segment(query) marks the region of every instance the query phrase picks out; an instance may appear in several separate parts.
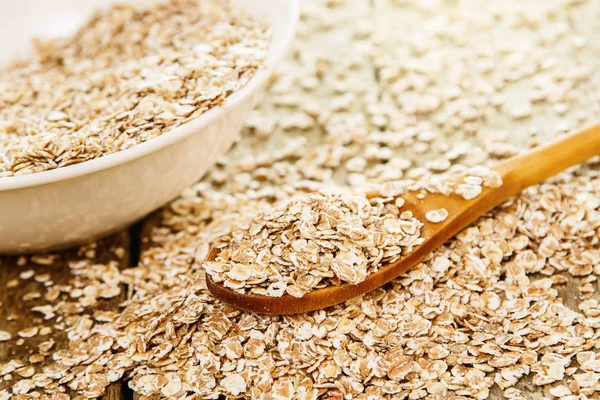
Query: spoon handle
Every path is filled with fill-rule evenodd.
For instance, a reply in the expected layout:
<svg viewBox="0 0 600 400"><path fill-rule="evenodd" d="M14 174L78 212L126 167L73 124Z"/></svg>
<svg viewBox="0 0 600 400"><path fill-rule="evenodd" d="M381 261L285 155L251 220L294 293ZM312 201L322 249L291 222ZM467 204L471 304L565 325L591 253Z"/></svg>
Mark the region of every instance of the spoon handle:
<svg viewBox="0 0 600 400"><path fill-rule="evenodd" d="M579 164L596 155L600 155L600 125L595 125L577 132L569 134L551 142L536 148L528 152L511 158L497 164L494 168L501 176L504 184L498 189L504 193L504 197L508 198L519 193L527 187L540 182L572 166Z"/></svg>

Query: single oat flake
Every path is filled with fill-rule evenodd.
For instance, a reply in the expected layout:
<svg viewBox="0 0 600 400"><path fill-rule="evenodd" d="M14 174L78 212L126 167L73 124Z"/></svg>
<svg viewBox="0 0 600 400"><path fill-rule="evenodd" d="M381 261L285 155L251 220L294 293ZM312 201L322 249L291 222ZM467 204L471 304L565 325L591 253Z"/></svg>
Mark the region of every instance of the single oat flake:
<svg viewBox="0 0 600 400"><path fill-rule="evenodd" d="M445 221L449 214L448 211L444 208L439 208L441 209L432 210L428 211L425 215L426 219L430 222L435 223L439 223Z"/></svg>

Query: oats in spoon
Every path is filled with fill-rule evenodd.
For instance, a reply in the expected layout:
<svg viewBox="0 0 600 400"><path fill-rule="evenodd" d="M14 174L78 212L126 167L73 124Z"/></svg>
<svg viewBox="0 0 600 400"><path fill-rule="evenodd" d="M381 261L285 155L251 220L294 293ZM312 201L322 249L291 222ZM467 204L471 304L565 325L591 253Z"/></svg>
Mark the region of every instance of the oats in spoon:
<svg viewBox="0 0 600 400"><path fill-rule="evenodd" d="M343 283L358 284L385 263L395 261L398 257L411 251L413 247L422 243L420 236L421 222L414 218L410 211L401 212L393 200L375 199L370 201L363 197L341 193L315 193L294 200L268 214L259 214L247 223L241 225L229 235L222 238L216 246L221 251L214 261L205 262L204 267L213 280L242 293L250 293L277 297L287 294L300 298L309 291Z"/></svg>

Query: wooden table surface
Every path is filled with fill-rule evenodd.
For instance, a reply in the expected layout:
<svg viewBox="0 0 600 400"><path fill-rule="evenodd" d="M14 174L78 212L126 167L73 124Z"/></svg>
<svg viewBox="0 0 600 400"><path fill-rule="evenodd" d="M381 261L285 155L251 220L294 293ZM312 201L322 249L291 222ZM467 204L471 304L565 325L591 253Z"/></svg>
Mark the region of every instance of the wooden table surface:
<svg viewBox="0 0 600 400"><path fill-rule="evenodd" d="M76 249L60 252L60 261L50 267L28 261L24 264L19 262L19 257L0 257L0 330L6 330L14 334L24 328L44 325L41 314L32 312L31 308L36 305L45 303L43 299L28 299L33 292L45 293L41 290L43 283L31 279L25 280L19 279L19 273L31 269L38 273L49 274L51 280L57 283L67 283L72 280L72 275L67 261L81 258ZM96 259L102 263L113 259L118 261L121 269L137 265L144 246L148 241L150 231L159 221L157 212L132 227L128 230L99 241L96 250ZM27 361L37 345L41 342L51 338L56 341L55 348L60 348L66 344L65 333L58 329L46 336L39 336L20 345L14 340L0 343L0 364L13 359ZM383 30L388 29L393 31L399 20L407 24L416 22L410 20L410 16L402 15L388 7L384 1L361 0L355 2L356 14L364 13L364 8L371 8L372 15L381 22L376 29ZM569 283L560 287L559 292L566 305L577 311L579 279L571 277ZM103 399L132 399L136 395L128 388L127 381L111 384ZM531 394L531 398L540 398L539 388L532 385L529 378L524 378L518 385L519 389ZM116 309L119 302L124 299L126 292L122 291L121 298L114 298L106 301L106 308ZM376 76L370 71L360 71L356 73L366 79L376 80ZM10 387L16 380L7 381L0 378L0 390ZM495 386L491 398L502 398L501 390ZM120 260L113 251L120 247L126 251ZM594 12L586 17L590 20L598 15L597 7ZM15 280L19 281L19 285L12 287ZM339 46L340 50L344 52L344 46ZM596 293L595 298L600 298Z"/></svg>
<svg viewBox="0 0 600 400"><path fill-rule="evenodd" d="M49 326L43 320L42 315L31 310L35 306L47 303L43 298L28 300L24 300L24 296L37 292L44 293L41 289L43 284L32 279L23 280L18 277L24 271L33 270L36 274L50 274L50 280L58 284L68 284L72 279L71 271L67 263L71 260L76 260L81 258L77 253L77 249L71 249L60 253L60 259L51 266L40 265L28 260L24 263L18 261L20 257L0 257L0 328L9 332L15 337L17 332L23 329L35 326ZM136 225L128 231L120 233L100 241L96 250L96 256L99 263L103 263L116 258L112 250L121 247L126 251L119 263L121 269L137 263L140 242L139 235L140 225ZM66 345L66 334L59 330L55 330L47 336L39 335L32 339L28 339L21 345L15 340L0 343L0 363L16 360L26 362L38 344L51 338L56 341L55 348L60 349ZM132 398L133 394L124 383L117 383L110 386L103 399L125 399ZM0 390L12 387L16 380L0 381ZM106 307L115 307L123 298L116 297L106 302ZM14 282L20 282L17 286L12 287ZM124 290L121 296L126 295Z"/></svg>
<svg viewBox="0 0 600 400"><path fill-rule="evenodd" d="M23 280L18 277L24 271L33 270L35 275L48 274L55 284L68 284L73 281L73 275L68 265L68 261L75 261L84 258L76 248L58 252L59 258L52 266L36 264L27 257L7 256L0 256L0 329L13 333L13 340L0 343L0 364L13 360L27 361L39 343L52 339L56 342L54 349L65 348L67 342L65 332L58 330L44 336L40 335L26 340L21 346L14 338L16 333L22 329L36 326L40 327L52 325L43 321L42 315L31 310L36 305L48 304L43 298L29 300L26 296L39 292L43 297L42 283L31 279ZM99 263L106 263L112 260L118 260L120 269L138 265L140 254L144 247L143 243L149 243L143 238L149 238L152 227L158 223L160 210L125 231L106 238L97 243L95 259ZM137 398L136 394L128 387L127 381L110 384L102 400L124 400ZM122 290L120 297L104 300L102 309L116 310L119 303L126 298L126 291ZM9 388L19 379L13 372L14 380L0 380L0 390ZM119 258L115 253L115 249L124 248L124 254ZM19 282L18 286L13 286L15 282ZM44 360L42 365L51 360Z"/></svg>

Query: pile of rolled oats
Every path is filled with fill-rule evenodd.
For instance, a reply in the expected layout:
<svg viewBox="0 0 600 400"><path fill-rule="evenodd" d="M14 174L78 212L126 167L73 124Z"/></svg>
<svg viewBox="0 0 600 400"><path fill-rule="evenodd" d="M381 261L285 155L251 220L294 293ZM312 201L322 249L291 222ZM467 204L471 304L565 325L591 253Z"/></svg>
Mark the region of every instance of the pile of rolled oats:
<svg viewBox="0 0 600 400"><path fill-rule="evenodd" d="M71 165L129 148L165 133L219 105L233 92L244 86L264 61L270 37L270 30L265 25L234 10L227 0L165 0L148 6L116 5L96 13L76 32L68 37L35 43L35 54L26 59L17 60L0 68L0 177L32 173Z"/></svg>
<svg viewBox="0 0 600 400"><path fill-rule="evenodd" d="M248 222L241 224L232 232L217 242L215 246L221 250L215 260L204 262L203 267L213 280L242 294L247 293L277 297L287 294L300 298L309 291L343 283L357 284L365 280L367 275L377 271L383 263L393 262L424 241L420 236L421 222L414 218L410 211L401 211L393 199L374 199L370 201L364 197L336 192L330 193L317 193L302 197L268 213L261 213Z"/></svg>
<svg viewBox="0 0 600 400"><path fill-rule="evenodd" d="M69 347L58 349L45 344L38 352L53 362L45 367L16 360L0 360L0 376L12 376L12 387L0 392L0 398L61 393L68 388L88 397L98 397L109 383L124 379L143 398L315 399L560 398L571 400L597 398L600 391L600 305L597 287L600 274L600 161L598 157L529 189L480 218L405 274L373 292L327 309L291 316L264 316L237 310L213 298L205 287L203 263L212 244L250 216L269 211L296 196L341 184L355 189L382 184L394 189L396 181L416 182L492 163L595 120L600 109L597 26L600 3L590 0L421 1L302 0L302 19L295 50L272 83L266 101L251 116L241 141L206 177L164 208L154 224L139 265L103 281L92 258L76 266L73 286L48 299L46 324L68 332ZM93 301L102 287L118 287L118 283L127 284L128 299L119 309L99 310Z"/></svg>

